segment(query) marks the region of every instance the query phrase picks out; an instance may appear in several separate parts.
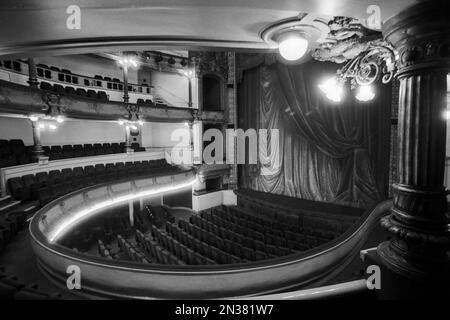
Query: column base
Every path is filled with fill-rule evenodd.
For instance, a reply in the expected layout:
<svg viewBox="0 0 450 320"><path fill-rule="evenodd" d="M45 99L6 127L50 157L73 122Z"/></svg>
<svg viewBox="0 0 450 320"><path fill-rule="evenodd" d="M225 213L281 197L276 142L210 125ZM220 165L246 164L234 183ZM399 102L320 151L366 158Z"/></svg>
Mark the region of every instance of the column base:
<svg viewBox="0 0 450 320"><path fill-rule="evenodd" d="M134 154L134 149L130 147L126 147L125 150L125 154L126 152L129 156L130 155Z"/></svg>
<svg viewBox="0 0 450 320"><path fill-rule="evenodd" d="M389 242L385 242L379 245L378 249L368 253L364 260L365 268L371 265L379 265L381 274L381 289L375 291L377 299L384 300L392 300L397 299L401 300L430 299L445 299L450 296L450 268L446 274L440 276L431 274L421 280L413 279L402 274L394 270L390 260L387 260L385 254L389 252L389 249L385 249Z"/></svg>

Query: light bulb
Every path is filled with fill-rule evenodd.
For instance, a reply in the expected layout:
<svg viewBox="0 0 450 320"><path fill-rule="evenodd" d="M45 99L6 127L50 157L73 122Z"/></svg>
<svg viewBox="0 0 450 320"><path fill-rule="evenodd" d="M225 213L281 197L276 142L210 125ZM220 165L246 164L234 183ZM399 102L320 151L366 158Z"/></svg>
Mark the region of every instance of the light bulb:
<svg viewBox="0 0 450 320"><path fill-rule="evenodd" d="M444 111L444 116L443 114L444 118L444 119L449 120L450 118L450 109Z"/></svg>
<svg viewBox="0 0 450 320"><path fill-rule="evenodd" d="M368 85L361 85L358 89L358 91L356 95L356 97L359 101L363 101L364 102L372 100L375 96L375 94L372 89L372 86Z"/></svg>
<svg viewBox="0 0 450 320"><path fill-rule="evenodd" d="M327 98L335 102L340 102L342 98L343 92L343 84L335 77L333 77L328 79L322 83L318 86L320 90L324 92Z"/></svg>
<svg viewBox="0 0 450 320"><path fill-rule="evenodd" d="M286 33L279 38L279 47L278 47L280 55L286 60L291 61L297 60L304 56L307 51L308 47L308 41L304 38L297 32L293 31Z"/></svg>

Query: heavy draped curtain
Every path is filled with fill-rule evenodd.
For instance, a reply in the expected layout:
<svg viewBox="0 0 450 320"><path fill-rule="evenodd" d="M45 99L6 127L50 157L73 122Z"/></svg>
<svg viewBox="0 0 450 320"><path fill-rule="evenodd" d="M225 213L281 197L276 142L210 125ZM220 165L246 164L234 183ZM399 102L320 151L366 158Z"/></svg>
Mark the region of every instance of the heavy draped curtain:
<svg viewBox="0 0 450 320"><path fill-rule="evenodd" d="M261 165L241 165L239 169L240 187L306 199L337 203L357 207L366 207L385 198L387 193L389 157L391 86L376 84L376 98L369 102L360 102L354 98L354 94L348 88L341 103L334 103L327 100L318 88L318 83L335 74L337 68L335 64L312 61L297 66L288 66L277 62L270 65L264 64L244 72L239 88L238 110L239 114L239 127L243 129L279 129L280 138L273 144L268 143L268 158L273 158L277 152L282 166L268 175L261 175Z"/></svg>

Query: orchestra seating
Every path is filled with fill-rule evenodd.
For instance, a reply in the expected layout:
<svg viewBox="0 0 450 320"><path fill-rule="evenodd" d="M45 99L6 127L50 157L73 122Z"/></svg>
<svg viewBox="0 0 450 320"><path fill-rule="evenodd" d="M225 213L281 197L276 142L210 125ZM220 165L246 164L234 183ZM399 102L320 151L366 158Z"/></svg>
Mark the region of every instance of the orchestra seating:
<svg viewBox="0 0 450 320"><path fill-rule="evenodd" d="M152 174L171 173L176 168L167 163L165 159L158 160L141 161L122 163L124 162L90 165L83 167L68 168L60 170L52 170L48 172L41 172L34 174L28 174L21 177L16 177L8 179L8 186L11 193L14 198L23 202L34 200L39 200L41 206L67 193L83 188L97 184L134 177Z"/></svg>
<svg viewBox="0 0 450 320"><path fill-rule="evenodd" d="M48 300L61 299L61 293L53 293L49 294L45 293L39 289L38 285L35 284L31 285L27 285L20 281L17 276L7 273L4 268L0 265L0 300Z"/></svg>
<svg viewBox="0 0 450 320"><path fill-rule="evenodd" d="M51 146L43 146L44 154L49 157L49 160L55 160L90 156L110 154L120 153L124 152L125 147L125 143L121 142L122 143L103 143L85 144L65 145L61 146L57 145ZM9 140L0 139L0 168L31 163L33 146L25 146L21 139L13 139ZM145 148L140 146L139 143L132 143L131 148L136 152L140 152L145 151Z"/></svg>
<svg viewBox="0 0 450 320"><path fill-rule="evenodd" d="M11 210L13 211L8 211L0 214L0 253L7 245L7 244L11 242L15 236L20 230L24 229L26 225L27 215L29 213L22 211L17 211Z"/></svg>
<svg viewBox="0 0 450 320"><path fill-rule="evenodd" d="M236 206L221 206L209 209L190 216L189 220L181 219L176 224L170 213L166 216L156 218L158 208L163 212L169 212L165 207L150 207L136 215L137 221L135 228L130 227L125 214L121 218L119 228L115 228L119 233L115 238L110 234L114 234L115 230L104 228L103 232L96 232L97 237L88 231L87 239L98 241L98 254L106 259L129 260L147 264L152 263L161 264L186 265L235 264L277 258L302 252L319 247L331 241L344 233L349 226L343 223L329 219L328 224L323 224L323 218L311 219L310 223L315 228L310 228L308 224L302 226L299 216L296 221L285 219L274 219L262 216L243 208ZM86 251L90 244L85 243L81 248ZM78 231L79 237L83 237L82 232ZM149 219L142 217L146 215Z"/></svg>

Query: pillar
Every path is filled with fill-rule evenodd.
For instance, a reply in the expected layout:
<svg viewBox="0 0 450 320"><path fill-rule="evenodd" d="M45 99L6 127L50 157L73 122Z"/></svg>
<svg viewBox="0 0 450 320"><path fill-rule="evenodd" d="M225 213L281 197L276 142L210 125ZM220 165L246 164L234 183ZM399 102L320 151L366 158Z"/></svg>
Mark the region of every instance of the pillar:
<svg viewBox="0 0 450 320"><path fill-rule="evenodd" d="M128 85L128 67L127 65L123 65L123 81L124 85L123 92L124 92L123 99L124 103L128 103L129 102Z"/></svg>
<svg viewBox="0 0 450 320"><path fill-rule="evenodd" d="M190 76L188 76L188 99L189 99L188 103L188 107L191 108L193 107L193 101L192 84L192 77Z"/></svg>
<svg viewBox="0 0 450 320"><path fill-rule="evenodd" d="M125 126L125 150L123 150L127 153L133 153L134 151L131 147L131 130L129 125L127 123Z"/></svg>
<svg viewBox="0 0 450 320"><path fill-rule="evenodd" d="M393 279L398 279L398 284L407 283L408 288L403 291L409 295L415 295L414 288L426 288L444 285L450 271L446 255L449 245L446 214L447 208L446 191L443 184L444 176L446 141L446 121L444 117L447 89L446 78L450 68L450 22L446 10L442 10L447 4L441 1L424 1L404 11L390 19L384 25L383 34L386 40L394 46L398 53L398 69L397 78L400 84L399 95L398 140L399 151L398 168L398 179L393 185L393 205L388 216L381 220L381 224L392 236L391 240L380 244L377 250L378 255L384 267L394 274ZM427 297L436 291L424 289L421 293Z"/></svg>
<svg viewBox="0 0 450 320"><path fill-rule="evenodd" d="M130 226L133 227L134 227L134 204L132 199L130 202L129 200L129 214Z"/></svg>
<svg viewBox="0 0 450 320"><path fill-rule="evenodd" d="M28 82L30 86L30 87L34 87L37 88L38 86L37 74L35 62L33 58L29 58L28 61L28 66L29 78Z"/></svg>
<svg viewBox="0 0 450 320"><path fill-rule="evenodd" d="M32 152L32 157L33 161L37 162L40 158L44 157L44 151L41 144L41 137L39 125L39 121L31 121L32 125L33 136L33 140L34 144Z"/></svg>

